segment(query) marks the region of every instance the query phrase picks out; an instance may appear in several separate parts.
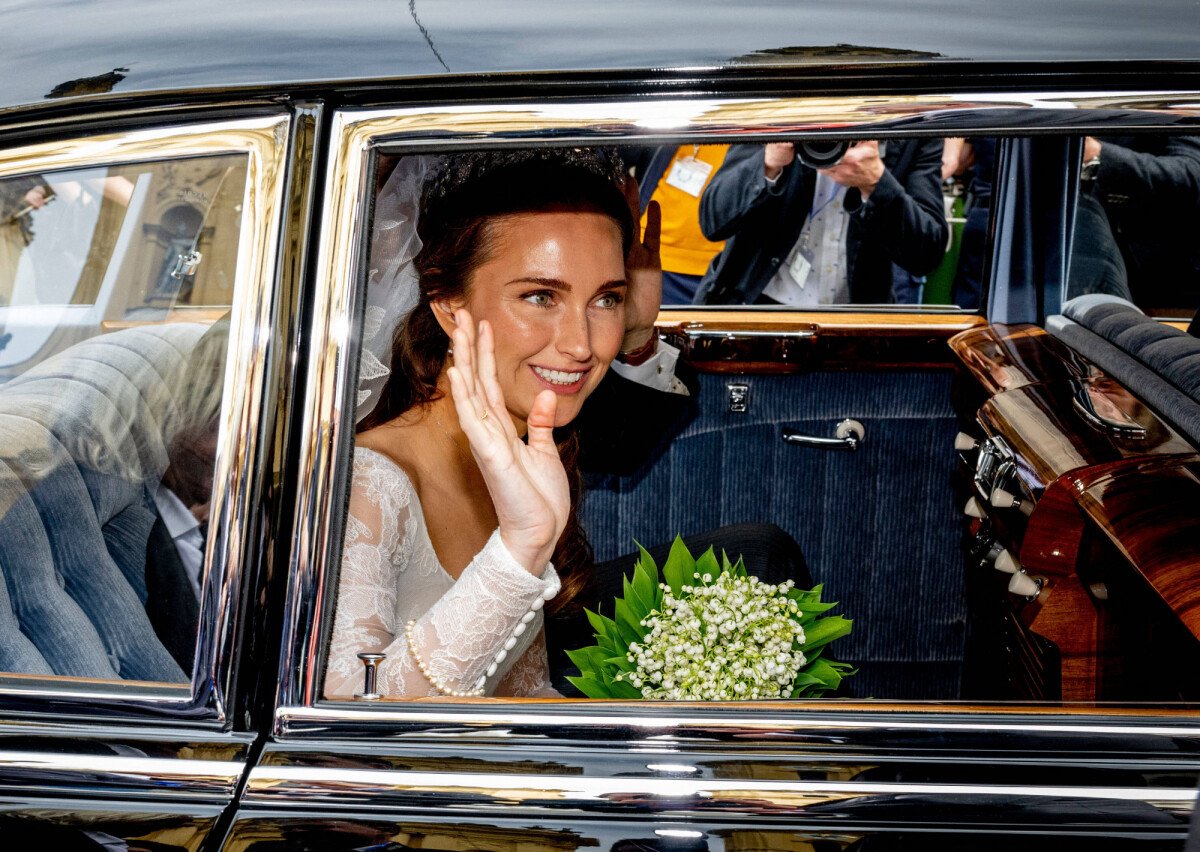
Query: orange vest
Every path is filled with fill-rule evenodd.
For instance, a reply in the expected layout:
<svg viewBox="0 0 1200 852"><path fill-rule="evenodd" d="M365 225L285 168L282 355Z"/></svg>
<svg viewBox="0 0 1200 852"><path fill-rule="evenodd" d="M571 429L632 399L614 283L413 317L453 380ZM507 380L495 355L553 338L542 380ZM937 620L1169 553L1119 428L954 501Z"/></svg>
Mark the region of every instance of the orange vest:
<svg viewBox="0 0 1200 852"><path fill-rule="evenodd" d="M724 161L729 145L683 145L677 149L674 160L664 173L650 199L658 202L662 211L661 251L662 269L666 271L692 275L703 275L713 257L723 249L724 242L711 242L705 238L699 227L699 198L667 183L667 178L676 160L694 156L698 160L711 165L712 169L705 181L705 187ZM643 214L642 223L644 229L646 220Z"/></svg>

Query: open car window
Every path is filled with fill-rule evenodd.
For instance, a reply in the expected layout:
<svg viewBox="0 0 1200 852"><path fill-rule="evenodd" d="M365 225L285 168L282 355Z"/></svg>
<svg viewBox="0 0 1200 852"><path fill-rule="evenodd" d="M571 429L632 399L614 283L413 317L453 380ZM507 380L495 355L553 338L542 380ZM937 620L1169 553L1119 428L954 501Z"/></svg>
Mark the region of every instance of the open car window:
<svg viewBox="0 0 1200 852"><path fill-rule="evenodd" d="M387 318L424 310L427 336L448 335L454 326L417 295L421 274L440 274L421 229L422 194L444 177L442 156L379 144L362 185L376 188L359 206L375 218L338 221L371 237L358 248L363 330L354 436L343 462L348 505L339 570L324 577L320 654L309 695L340 701L461 697L762 698L959 702L979 706L1035 702L1084 707L1106 702L1172 705L1196 699L1193 684L1165 673L1152 690L1140 691L1129 669L1157 647L1196 658L1195 631L1094 512L1082 507L1066 575L1022 563L1021 547L1035 502L1071 470L1064 457L1035 472L1022 466L1049 449L1013 451L1011 433L1045 428L1041 421L1003 420L987 398L1021 359L979 314L1025 318L1019 332L1069 366L1074 358L1039 327L1074 297L1112 293L1086 276L1086 252L1099 234L1119 256L1131 231L1114 223L1099 233L1081 212L1098 184L1082 138L1061 135L1048 140L1009 136L883 140L874 152L885 176L856 188L839 182L838 163L817 169L797 159L798 137L774 172L762 144L725 139L620 147L621 171L637 180L634 246L658 216L677 241L658 255L691 278L659 301L660 343L647 352L610 346L611 370L635 396L596 389L596 404L558 434L580 472L576 548L553 560L557 574L511 572L492 536L497 518L463 511L463 493L487 494L484 480L438 474L471 459L456 422L423 415L448 387L394 409L394 370L416 337ZM659 587L719 583L722 550L765 584L820 592L792 594L805 628L763 671L817 665L760 690L719 675L750 665L705 656L726 618L719 608L697 616L691 634L673 632ZM1160 444L1110 448L1124 463L1162 452L1195 456L1195 445L1175 411L1126 404L1113 394L1098 402L1147 421ZM549 386L587 385L586 371L540 362L537 347L515 361ZM1121 663L1101 650L1150 613L1176 624L1138 637ZM1066 396L1072 418L1047 444L1075 441L1088 421ZM1155 313L1154 296L1129 273L1123 297ZM697 557L713 546L716 563L670 562L677 535ZM1031 541L1060 557L1048 511ZM555 286L516 293L520 303L556 305ZM722 218L716 216L722 178L740 170ZM1165 317L1195 312L1186 282ZM659 573L634 571L638 545L646 545ZM1189 248L1157 229L1151 237L1185 257ZM533 339L513 326L496 334L504 345ZM917 159L923 164L923 184L896 175ZM499 229L489 235L487 264L504 252ZM587 567L577 587L571 579L572 553ZM1077 467L1103 463L1102 454L1081 453ZM791 168L796 206L782 204ZM868 280L871 296L849 296L854 283ZM512 142L490 150L525 156ZM1180 224L1196 210L1179 200ZM645 634L668 636L648 650ZM1105 612L1085 619L1084 602ZM797 662L809 634L819 638ZM554 604L567 588L572 606Z"/></svg>
<svg viewBox="0 0 1200 852"><path fill-rule="evenodd" d="M213 649L201 642L201 623L221 617L212 602L228 564L213 553L228 505L229 461L222 442L230 427L228 364L240 319L258 284L249 278L271 250L265 239L276 204L273 121L254 120L81 141L66 152L49 146L5 151L0 157L0 412L5 438L0 458L0 572L0 685L24 690L97 693L114 685L163 688L177 700L188 700L197 671L208 670Z"/></svg>

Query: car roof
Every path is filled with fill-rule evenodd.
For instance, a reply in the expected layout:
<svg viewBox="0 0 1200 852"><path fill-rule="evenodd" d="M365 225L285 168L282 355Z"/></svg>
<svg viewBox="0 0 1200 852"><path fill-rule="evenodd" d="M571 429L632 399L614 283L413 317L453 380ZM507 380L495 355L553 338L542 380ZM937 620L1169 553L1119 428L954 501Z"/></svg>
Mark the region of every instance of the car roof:
<svg viewBox="0 0 1200 852"><path fill-rule="evenodd" d="M0 109L78 98L234 88L288 89L312 84L399 81L450 75L487 79L508 73L606 71L660 74L754 66L790 68L907 68L969 63L1154 63L1200 67L1200 3L1192 0L1012 0L750 0L653 0L321 0L154 0L18 0L1 10Z"/></svg>

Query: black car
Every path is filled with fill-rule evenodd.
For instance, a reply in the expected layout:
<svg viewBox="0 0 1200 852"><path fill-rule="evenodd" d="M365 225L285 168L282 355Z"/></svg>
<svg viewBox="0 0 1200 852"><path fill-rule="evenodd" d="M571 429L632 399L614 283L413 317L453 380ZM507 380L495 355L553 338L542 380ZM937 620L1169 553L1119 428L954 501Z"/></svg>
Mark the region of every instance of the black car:
<svg viewBox="0 0 1200 852"><path fill-rule="evenodd" d="M1183 849L1200 771L1200 350L1193 318L1200 303L1200 47L1196 6L1172 0L1136 4L688 4L617 3L63 4L12 6L0 18L0 309L0 847L68 849L807 850L1028 849ZM465 150L616 145L645 180L659 151L789 143L817 158L869 139L897 173L905 150L963 150L941 140L964 139L976 156L936 165L937 262L910 268L893 258L883 294L796 306L735 297L664 306L657 327L697 375L697 409L668 446L635 472L594 479L582 516L598 560L647 542L748 520L775 523L800 543L816 577L856 626L836 649L859 673L828 699L718 704L488 698L328 700L322 690L340 563L364 342L374 340L372 286L391 259L384 187L407 163Z"/></svg>

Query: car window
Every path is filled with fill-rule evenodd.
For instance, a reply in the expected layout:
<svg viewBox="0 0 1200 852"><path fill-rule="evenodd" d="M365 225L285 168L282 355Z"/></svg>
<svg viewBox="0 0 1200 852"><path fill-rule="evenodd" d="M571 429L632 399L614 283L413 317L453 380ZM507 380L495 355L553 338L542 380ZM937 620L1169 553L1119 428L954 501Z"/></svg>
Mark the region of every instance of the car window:
<svg viewBox="0 0 1200 852"><path fill-rule="evenodd" d="M1034 502L1045 493L1058 500L1069 458L1026 470L1006 441L1042 435L1055 453L1090 428L1085 420L1016 425L1021 405L1057 409L1075 385L1016 393L993 405L984 393L1004 375L1007 389L1029 365L1082 369L1035 324L1060 311L1083 231L1075 219L1081 138L1054 135L940 138L848 140L818 169L797 159L803 138L787 142L774 172L764 143L726 139L604 147L451 146L443 154L386 142L342 169L328 195L340 211L324 255L327 274L356 258L362 320L354 415L344 417L341 562L318 580L323 619L310 696L336 700L498 697L812 698L994 703L1177 702L1195 699L1180 673L1161 671L1151 691L1126 676L1153 646L1195 659L1200 651L1172 605L1147 591L1122 543L1092 504L1071 507L1073 527L1043 511L1027 534L1052 567L1026 569L1016 557ZM548 417L570 504L553 540L528 547L504 534L506 515L485 467L500 458L532 482L539 417ZM721 603L758 596L746 609L770 621L771 606L795 604L802 629L761 659L710 657L706 636L746 626ZM1131 466L1155 453L1195 454L1162 413L1141 407L1160 444L1103 449ZM644 304L644 272L689 258L694 291ZM1112 668L1100 655L1112 636L1150 618L1172 622ZM1009 347L978 312L1027 323L1010 333L1046 351L1011 350L1006 368L978 373ZM830 177L850 156L885 162L884 177L853 188ZM659 337L633 337L636 322L614 323L614 307L658 319ZM871 298L831 298L867 267L875 270ZM741 167L722 220L714 217L721 177ZM922 189L900 181L894 173L917 160L924 165ZM475 440L490 430L508 435L509 450L486 450ZM389 129L388 118L367 114L358 141ZM825 202L841 204L840 219L812 227ZM791 168L799 207L778 207ZM665 235L678 225L671 248L651 238L658 220ZM1075 468L1111 458L1090 447ZM350 201L346 186L371 186L371 196ZM554 409L537 409L542 391L553 391ZM491 372L506 402L495 408ZM830 248L820 269L812 249ZM725 263L740 271L720 284Z"/></svg>
<svg viewBox="0 0 1200 852"><path fill-rule="evenodd" d="M0 562L0 673L186 684L192 677L233 297L237 265L243 261L242 220L249 159L242 153L6 174L0 181L0 419L5 437L0 454Z"/></svg>
<svg viewBox="0 0 1200 852"><path fill-rule="evenodd" d="M622 149L637 181L644 228L652 203L660 217L664 305L780 306L805 309L868 304L919 310L923 305L978 310L982 292L983 258L995 159L995 139L984 138L831 140L754 144L657 146Z"/></svg>
<svg viewBox="0 0 1200 852"><path fill-rule="evenodd" d="M1190 319L1200 307L1200 250L1194 236L1200 228L1200 136L1142 134L1136 135L1087 136L1083 142L1083 162L1075 224L1071 269L1066 294L1068 298L1089 293L1101 293L1132 301L1153 317Z"/></svg>
<svg viewBox="0 0 1200 852"><path fill-rule="evenodd" d="M636 546L645 543L658 571L678 571L670 556L675 535L686 548L744 557L750 575L777 590L804 589L815 634L844 635L850 623L839 616L814 617L828 609L806 560L792 508L730 513L719 504L754 504L754 487L717 496L713 512L671 512L666 524L638 511L616 527L591 501L607 502L613 473L635 486L688 450L681 429L704 420L713 400L707 377L695 378L676 361L679 352L665 343L645 361L628 353L620 320L614 333L609 297L621 301L626 315L639 308L635 266L663 264L662 293L651 309L695 301L725 262L745 262L742 279L771 279L766 256L739 261L735 242L699 244L701 224L736 232L744 247L781 239L764 231L784 214L793 227L786 249L813 250L822 240L826 255L807 282L798 260L777 283L775 307L832 308L850 306L849 281L866 270L860 304L918 311L925 304L980 309L995 146L993 140L889 140L823 150L789 143L788 160L773 177L764 173L764 145L636 147L381 157L375 174L355 439L341 568L328 625L327 663L319 692L329 698L479 695L634 697L643 691L639 674L618 685L589 683L582 660L602 654L594 632L599 624L620 625L624 576L634 577ZM510 551L497 543L486 484L471 472L475 461L453 409L442 410L450 391L443 368L458 357L448 337L460 319L438 300L469 275L494 287L495 299L471 302L491 317L500 384L518 396L557 386L560 449L576 494L592 489L571 512L546 575L514 571ZM604 353L581 352L575 373L550 332L574 312L587 317L589 340ZM835 694L851 664L825 652L822 642L807 651L816 667L806 695ZM866 182L858 173L830 172L847 155L883 170L876 205L864 210L863 191L829 178ZM610 362L621 382L648 389L640 422L649 429L629 428L621 394L593 364ZM930 659L903 689L920 697L950 697L944 667ZM550 220L560 208L571 212L546 244L534 242L539 210ZM789 697L794 690L729 683L737 698ZM930 639L950 654L961 653L961 635L949 620ZM727 212L704 208L724 169L730 169ZM809 235L816 189L839 210ZM668 265L701 253L690 282L671 278ZM762 292L728 292L730 306L761 308ZM864 688L885 698L896 684L877 670ZM699 697L658 677L659 697ZM948 396L928 408L939 420L951 418ZM680 476L680 487L697 488L701 477ZM956 558L942 530L936 548ZM624 215L629 232L622 235L610 227ZM669 295L675 285L693 287L686 297ZM857 639L845 649L855 656L868 640ZM965 231L968 208L977 213L973 231ZM503 212L483 225L478 210ZM860 589L853 606L872 606ZM787 198L783 175L797 184ZM488 248L471 256L473 240ZM659 221L664 237L652 247Z"/></svg>

